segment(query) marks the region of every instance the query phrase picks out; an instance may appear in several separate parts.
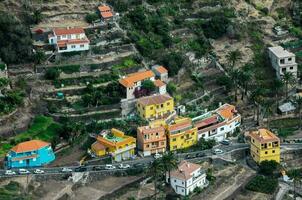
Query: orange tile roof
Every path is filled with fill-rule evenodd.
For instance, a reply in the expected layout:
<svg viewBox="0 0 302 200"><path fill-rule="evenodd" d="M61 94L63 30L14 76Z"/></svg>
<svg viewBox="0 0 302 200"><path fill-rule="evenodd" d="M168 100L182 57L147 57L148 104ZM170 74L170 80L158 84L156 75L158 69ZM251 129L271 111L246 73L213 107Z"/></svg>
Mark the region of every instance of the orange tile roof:
<svg viewBox="0 0 302 200"><path fill-rule="evenodd" d="M85 33L83 28L57 28L52 31L56 34L55 35L59 36L58 35L76 34Z"/></svg>
<svg viewBox="0 0 302 200"><path fill-rule="evenodd" d="M260 143L264 142L268 142L279 141L281 140L274 134L270 131L266 129L259 129L258 131L254 131L250 132L250 136L255 139L259 141L260 141Z"/></svg>
<svg viewBox="0 0 302 200"><path fill-rule="evenodd" d="M57 42L57 45L60 47L64 47L68 44L85 44L91 42L87 39L74 39L70 40L61 40Z"/></svg>
<svg viewBox="0 0 302 200"><path fill-rule="evenodd" d="M234 116L235 112L237 112L235 108L235 106L227 104L224 105L217 109L218 114L219 114L224 118L228 120L232 119Z"/></svg>
<svg viewBox="0 0 302 200"><path fill-rule="evenodd" d="M183 160L178 166L176 170L171 171L171 177L177 178L183 180L187 180L191 178L192 178L193 174L195 171L200 169L201 168L200 165L193 163L191 163L185 160Z"/></svg>
<svg viewBox="0 0 302 200"><path fill-rule="evenodd" d="M104 150L107 148L105 146L100 143L100 142L97 141L92 144L92 148L98 151L99 150Z"/></svg>
<svg viewBox="0 0 302 200"><path fill-rule="evenodd" d="M165 103L167 101L172 99L173 98L166 94L162 94L164 95L155 95L151 96L143 97L139 99L138 99L137 103L142 105L144 106L160 104Z"/></svg>
<svg viewBox="0 0 302 200"><path fill-rule="evenodd" d="M105 19L113 17L113 13L111 11L107 11L105 12L101 12L102 19L103 18Z"/></svg>
<svg viewBox="0 0 302 200"><path fill-rule="evenodd" d="M11 151L13 151L17 153L33 151L37 150L46 146L50 145L50 143L39 140L30 140L32 141L28 141L20 143L12 148Z"/></svg>
<svg viewBox="0 0 302 200"><path fill-rule="evenodd" d="M165 84L165 83L160 80L156 80L155 79L154 84L156 87L161 87L167 84Z"/></svg>
<svg viewBox="0 0 302 200"><path fill-rule="evenodd" d="M167 73L168 73L168 71L165 67L161 66L157 66L159 67L155 67L155 70L159 72L160 74Z"/></svg>
<svg viewBox="0 0 302 200"><path fill-rule="evenodd" d="M105 5L100 5L98 8L99 11L102 12L111 11L111 8L109 6Z"/></svg>
<svg viewBox="0 0 302 200"><path fill-rule="evenodd" d="M169 125L168 130L168 131L172 131L181 130L185 128L193 126L192 125L192 124L191 120L187 119L186 120L179 122L177 122L174 124Z"/></svg>
<svg viewBox="0 0 302 200"><path fill-rule="evenodd" d="M131 74L128 75L128 76L124 78L119 80L120 84L124 85L122 86L129 88L127 87L132 87L136 82L141 81L147 79L148 79L155 76L153 72L150 70L146 71L138 72Z"/></svg>

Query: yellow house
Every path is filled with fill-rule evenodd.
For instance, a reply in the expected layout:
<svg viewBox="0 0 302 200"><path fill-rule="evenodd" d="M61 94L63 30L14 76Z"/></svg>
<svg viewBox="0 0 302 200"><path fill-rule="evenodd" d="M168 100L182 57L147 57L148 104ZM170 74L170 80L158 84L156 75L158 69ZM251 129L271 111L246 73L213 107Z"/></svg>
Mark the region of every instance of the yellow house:
<svg viewBox="0 0 302 200"><path fill-rule="evenodd" d="M280 161L280 139L274 134L268 130L266 129L259 129L258 131L254 131L250 133L251 141L251 146L250 151L252 158L256 161L254 162L260 163L265 160L274 160L279 163Z"/></svg>
<svg viewBox="0 0 302 200"><path fill-rule="evenodd" d="M116 162L117 160L117 162L131 158L135 153L136 144L136 140L134 137L128 136L127 136L121 131L113 128L109 131L102 133L100 137L99 135L96 142L92 144L91 149L94 154L98 156L103 156L107 154L111 155Z"/></svg>
<svg viewBox="0 0 302 200"><path fill-rule="evenodd" d="M192 120L189 118L176 118L172 124L168 125L167 126L166 128L169 146L170 151L176 150L179 149L187 148L197 143L198 139L197 138L197 128L193 127Z"/></svg>
<svg viewBox="0 0 302 200"><path fill-rule="evenodd" d="M156 95L145 97L140 98L137 102L137 106L136 104L138 114L143 118L149 120L153 120L167 117L174 112L174 102L173 98L166 94L162 95Z"/></svg>

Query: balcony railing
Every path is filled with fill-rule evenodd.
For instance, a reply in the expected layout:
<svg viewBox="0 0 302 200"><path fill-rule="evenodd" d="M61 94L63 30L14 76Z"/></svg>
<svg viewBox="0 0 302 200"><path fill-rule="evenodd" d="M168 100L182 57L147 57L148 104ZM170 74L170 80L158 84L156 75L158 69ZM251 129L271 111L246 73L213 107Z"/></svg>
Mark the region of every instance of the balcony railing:
<svg viewBox="0 0 302 200"><path fill-rule="evenodd" d="M116 151L112 153L114 155L122 153L126 151L128 151L137 147L136 146L135 144L131 145L130 145L121 149L117 149Z"/></svg>

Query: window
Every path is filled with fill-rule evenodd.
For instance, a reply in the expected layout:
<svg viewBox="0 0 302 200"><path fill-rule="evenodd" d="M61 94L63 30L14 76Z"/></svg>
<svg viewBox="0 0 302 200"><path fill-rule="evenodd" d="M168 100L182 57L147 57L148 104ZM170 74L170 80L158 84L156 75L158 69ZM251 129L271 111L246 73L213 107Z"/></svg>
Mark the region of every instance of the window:
<svg viewBox="0 0 302 200"><path fill-rule="evenodd" d="M268 154L267 150L266 152L265 150L265 154Z"/></svg>
<svg viewBox="0 0 302 200"><path fill-rule="evenodd" d="M68 35L68 39L71 39L71 35Z"/></svg>
<svg viewBox="0 0 302 200"><path fill-rule="evenodd" d="M157 105L156 107L158 110L159 106L159 105Z"/></svg>
<svg viewBox="0 0 302 200"><path fill-rule="evenodd" d="M176 180L173 181L176 183Z"/></svg>
<svg viewBox="0 0 302 200"><path fill-rule="evenodd" d="M19 163L22 164L23 162L23 160L20 160Z"/></svg>
<svg viewBox="0 0 302 200"><path fill-rule="evenodd" d="M282 58L280 61L281 64L284 64L285 62L284 58L283 60Z"/></svg>
<svg viewBox="0 0 302 200"><path fill-rule="evenodd" d="M176 140L176 138L173 138L172 141L175 142Z"/></svg>
<svg viewBox="0 0 302 200"><path fill-rule="evenodd" d="M149 148L149 144L147 144L146 147Z"/></svg>
<svg viewBox="0 0 302 200"><path fill-rule="evenodd" d="M290 70L293 70L293 67L290 67Z"/></svg>
<svg viewBox="0 0 302 200"><path fill-rule="evenodd" d="M288 58L288 61L292 61L292 58Z"/></svg>
<svg viewBox="0 0 302 200"><path fill-rule="evenodd" d="M275 150L272 150L272 153L275 153Z"/></svg>
<svg viewBox="0 0 302 200"><path fill-rule="evenodd" d="M170 102L167 102L167 106L171 105L170 104Z"/></svg>
<svg viewBox="0 0 302 200"><path fill-rule="evenodd" d="M153 110L153 106L152 107L151 105L150 110Z"/></svg>
<svg viewBox="0 0 302 200"><path fill-rule="evenodd" d="M253 138L252 140L253 144L255 142Z"/></svg>
<svg viewBox="0 0 302 200"><path fill-rule="evenodd" d="M71 45L71 48L76 48L76 46L75 45Z"/></svg>
<svg viewBox="0 0 302 200"><path fill-rule="evenodd" d="M61 40L61 36L57 36L57 40Z"/></svg>
<svg viewBox="0 0 302 200"><path fill-rule="evenodd" d="M181 136L181 139L185 138L183 137L185 136Z"/></svg>
<svg viewBox="0 0 302 200"><path fill-rule="evenodd" d="M224 129L224 127L223 127L219 129L221 130L219 131L223 131Z"/></svg>
<svg viewBox="0 0 302 200"><path fill-rule="evenodd" d="M84 47L83 43L81 46L80 44L80 48L84 48Z"/></svg>
<svg viewBox="0 0 302 200"><path fill-rule="evenodd" d="M156 136L160 135L158 134L160 133L156 133Z"/></svg>
<svg viewBox="0 0 302 200"><path fill-rule="evenodd" d="M147 135L144 135L144 138L147 139Z"/></svg>
<svg viewBox="0 0 302 200"><path fill-rule="evenodd" d="M282 72L285 73L286 72L286 68L282 68Z"/></svg>
<svg viewBox="0 0 302 200"><path fill-rule="evenodd" d="M165 105L161 104L161 108L165 107L163 106Z"/></svg>

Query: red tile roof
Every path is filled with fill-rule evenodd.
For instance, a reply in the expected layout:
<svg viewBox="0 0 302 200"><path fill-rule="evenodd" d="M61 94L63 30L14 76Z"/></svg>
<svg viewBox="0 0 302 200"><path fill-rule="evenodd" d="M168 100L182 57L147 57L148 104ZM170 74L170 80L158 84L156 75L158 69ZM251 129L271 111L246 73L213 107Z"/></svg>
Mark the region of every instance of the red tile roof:
<svg viewBox="0 0 302 200"><path fill-rule="evenodd" d="M165 84L165 83L160 80L156 80L155 79L154 84L156 87L161 87L167 84Z"/></svg>
<svg viewBox="0 0 302 200"><path fill-rule="evenodd" d="M177 178L183 180L187 180L191 178L192 178L193 174L195 171L200 169L201 168L200 165L193 163L188 162L184 160L177 166L179 167L175 170L171 171L171 177L173 178Z"/></svg>
<svg viewBox="0 0 302 200"><path fill-rule="evenodd" d="M83 28L57 28L52 31L58 36L59 35L77 34L84 33L85 33Z"/></svg>
<svg viewBox="0 0 302 200"><path fill-rule="evenodd" d="M192 126L192 124L191 120L187 119L186 120L179 122L178 122L174 124L169 125L168 130L169 131L175 131L184 129Z"/></svg>
<svg viewBox="0 0 302 200"><path fill-rule="evenodd" d="M213 124L217 122L218 122L217 115L213 115L215 116L212 116L203 120L199 121L198 120L195 124L196 127L203 127L208 125Z"/></svg>
<svg viewBox="0 0 302 200"><path fill-rule="evenodd" d="M107 11L105 12L101 12L101 17L105 19L113 17L113 13L111 11Z"/></svg>
<svg viewBox="0 0 302 200"><path fill-rule="evenodd" d="M168 71L165 67L161 66L157 66L159 67L155 67L155 70L159 72L160 74L167 73L168 73Z"/></svg>
<svg viewBox="0 0 302 200"><path fill-rule="evenodd" d="M13 151L17 153L33 151L37 150L46 146L50 145L50 143L39 140L30 140L32 141L28 141L20 143L12 148L11 151Z"/></svg>
<svg viewBox="0 0 302 200"><path fill-rule="evenodd" d="M165 103L167 101L172 99L173 98L166 94L162 95L155 95L151 96L143 97L139 99L138 99L137 103L140 104L144 106L160 104Z"/></svg>
<svg viewBox="0 0 302 200"><path fill-rule="evenodd" d="M131 74L130 74L126 77L122 79L119 80L120 84L127 88L130 87L134 86L134 82L135 83L139 81L142 81L146 79L148 79L155 76L153 72L149 70L147 71L138 72Z"/></svg>
<svg viewBox="0 0 302 200"><path fill-rule="evenodd" d="M98 8L99 12L102 12L111 11L111 8L109 6L105 5L100 5Z"/></svg>
<svg viewBox="0 0 302 200"><path fill-rule="evenodd" d="M272 142L276 141L276 142L278 141L279 143L280 140L277 136L270 131L266 129L260 129L257 131L250 132L250 136L255 139L259 141L260 143L267 142Z"/></svg>

